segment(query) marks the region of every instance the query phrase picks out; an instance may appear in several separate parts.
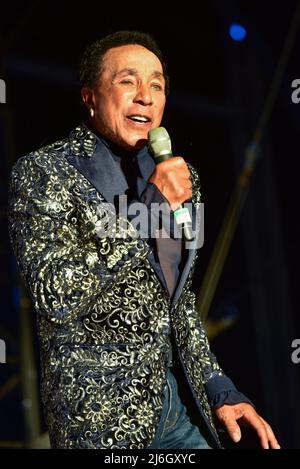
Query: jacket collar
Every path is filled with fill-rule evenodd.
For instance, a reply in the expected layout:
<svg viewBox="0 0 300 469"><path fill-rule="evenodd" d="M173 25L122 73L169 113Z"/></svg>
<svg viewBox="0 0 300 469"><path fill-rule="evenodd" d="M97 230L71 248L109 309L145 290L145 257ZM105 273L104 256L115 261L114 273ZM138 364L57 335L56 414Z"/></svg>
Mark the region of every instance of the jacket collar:
<svg viewBox="0 0 300 469"><path fill-rule="evenodd" d="M68 161L82 173L97 190L108 202L113 203L116 196L124 194L128 188L126 179L119 165L114 159L106 142L94 134L85 124L81 124L72 131L69 137L70 147L70 151L67 155ZM138 178L138 188L141 192L145 186L145 183L155 169L155 163L148 151L147 147L145 147L137 153L137 157L138 163L142 178Z"/></svg>
<svg viewBox="0 0 300 469"><path fill-rule="evenodd" d="M89 158L93 156L95 152L97 144L97 136L93 133L90 130L83 122L82 124L78 125L75 129L70 132L69 137L70 146L71 152L76 157L80 156Z"/></svg>

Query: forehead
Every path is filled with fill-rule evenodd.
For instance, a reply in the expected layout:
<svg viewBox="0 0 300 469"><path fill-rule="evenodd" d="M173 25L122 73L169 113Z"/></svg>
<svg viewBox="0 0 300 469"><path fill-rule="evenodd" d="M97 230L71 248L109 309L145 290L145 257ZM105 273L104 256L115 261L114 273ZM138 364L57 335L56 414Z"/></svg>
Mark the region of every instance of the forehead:
<svg viewBox="0 0 300 469"><path fill-rule="evenodd" d="M162 65L160 61L156 55L144 47L139 45L134 44L111 48L105 54L103 60L103 73L104 71L115 73L124 68L134 68L138 70L146 70L150 72L157 71L163 73Z"/></svg>

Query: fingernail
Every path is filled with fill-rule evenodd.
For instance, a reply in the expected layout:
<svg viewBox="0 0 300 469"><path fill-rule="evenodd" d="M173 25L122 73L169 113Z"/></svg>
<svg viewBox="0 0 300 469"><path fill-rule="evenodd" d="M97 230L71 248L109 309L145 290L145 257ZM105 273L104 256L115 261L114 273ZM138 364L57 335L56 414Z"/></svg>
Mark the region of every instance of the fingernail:
<svg viewBox="0 0 300 469"><path fill-rule="evenodd" d="M241 437L241 436L240 432L234 432L233 435L233 439L235 443L236 441L236 443L240 441Z"/></svg>

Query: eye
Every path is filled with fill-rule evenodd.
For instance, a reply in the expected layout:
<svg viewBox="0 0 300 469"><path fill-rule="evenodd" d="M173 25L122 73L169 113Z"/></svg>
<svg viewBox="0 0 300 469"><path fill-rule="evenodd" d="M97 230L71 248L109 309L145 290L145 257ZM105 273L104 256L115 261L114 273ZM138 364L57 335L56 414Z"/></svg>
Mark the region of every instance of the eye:
<svg viewBox="0 0 300 469"><path fill-rule="evenodd" d="M133 80L128 79L124 79L119 83L126 85L134 85L134 84Z"/></svg>
<svg viewBox="0 0 300 469"><path fill-rule="evenodd" d="M151 86L154 90L158 91L162 91L163 89L162 85L159 83L152 83Z"/></svg>

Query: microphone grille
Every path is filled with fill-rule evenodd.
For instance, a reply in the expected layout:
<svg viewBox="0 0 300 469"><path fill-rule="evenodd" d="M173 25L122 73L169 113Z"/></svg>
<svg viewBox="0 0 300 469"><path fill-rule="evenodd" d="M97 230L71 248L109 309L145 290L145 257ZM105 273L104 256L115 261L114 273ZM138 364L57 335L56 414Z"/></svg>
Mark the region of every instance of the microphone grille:
<svg viewBox="0 0 300 469"><path fill-rule="evenodd" d="M157 157L165 155L172 155L171 141L169 135L167 131L164 127L160 127L152 129L148 132L148 141L149 147L154 156Z"/></svg>

